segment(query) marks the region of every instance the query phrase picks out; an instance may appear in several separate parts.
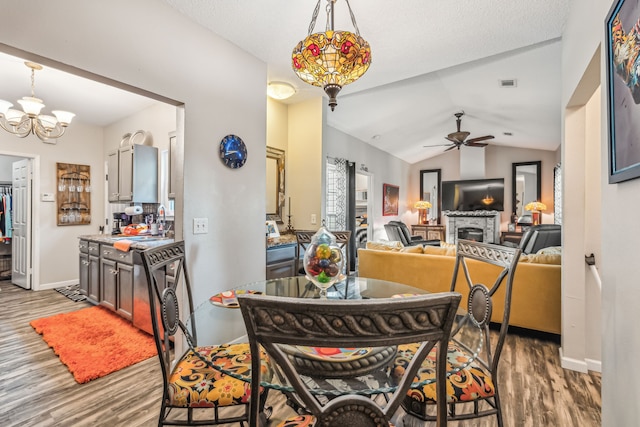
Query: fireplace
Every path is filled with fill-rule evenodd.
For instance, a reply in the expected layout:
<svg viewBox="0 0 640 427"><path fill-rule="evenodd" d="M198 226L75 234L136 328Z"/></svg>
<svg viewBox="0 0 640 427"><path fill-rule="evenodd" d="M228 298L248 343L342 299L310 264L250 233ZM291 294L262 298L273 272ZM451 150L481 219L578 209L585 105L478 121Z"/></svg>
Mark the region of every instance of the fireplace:
<svg viewBox="0 0 640 427"><path fill-rule="evenodd" d="M448 243L456 243L458 238L488 243L499 243L500 211L486 211L480 210L478 211L448 211L442 212L446 219L447 229L446 239Z"/></svg>
<svg viewBox="0 0 640 427"><path fill-rule="evenodd" d="M471 227L458 227L457 235L458 239L470 240L478 242L483 242L484 232L483 228Z"/></svg>

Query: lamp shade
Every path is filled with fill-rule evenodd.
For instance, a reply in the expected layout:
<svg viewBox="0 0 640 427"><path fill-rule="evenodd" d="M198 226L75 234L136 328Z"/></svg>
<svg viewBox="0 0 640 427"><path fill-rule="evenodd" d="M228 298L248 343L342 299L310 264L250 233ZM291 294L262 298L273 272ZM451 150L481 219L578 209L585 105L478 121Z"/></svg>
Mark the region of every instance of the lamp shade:
<svg viewBox="0 0 640 427"><path fill-rule="evenodd" d="M418 201L414 204L414 208L417 209L428 209L432 207L432 205L430 202L426 201Z"/></svg>
<svg viewBox="0 0 640 427"><path fill-rule="evenodd" d="M299 78L309 84L323 88L330 99L329 104L333 111L337 104L336 97L342 87L359 79L369 68L371 61L371 50L368 42L358 35L347 31L328 31L320 33L313 33L300 42L294 49L292 55L292 68Z"/></svg>
<svg viewBox="0 0 640 427"><path fill-rule="evenodd" d="M530 211L543 211L547 209L546 205L544 203L536 201L537 202L531 202L526 205L525 206L525 210Z"/></svg>

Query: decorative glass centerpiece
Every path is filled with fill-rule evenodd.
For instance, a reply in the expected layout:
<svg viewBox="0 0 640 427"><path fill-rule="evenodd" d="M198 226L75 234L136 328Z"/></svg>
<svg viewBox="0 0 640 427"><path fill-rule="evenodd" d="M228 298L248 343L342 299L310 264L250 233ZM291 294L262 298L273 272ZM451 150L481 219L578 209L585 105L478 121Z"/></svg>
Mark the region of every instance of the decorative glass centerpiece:
<svg viewBox="0 0 640 427"><path fill-rule="evenodd" d="M308 279L320 289L320 298L326 298L327 289L340 280L341 276L343 260L341 249L336 243L336 237L323 226L314 235L304 255L304 268Z"/></svg>

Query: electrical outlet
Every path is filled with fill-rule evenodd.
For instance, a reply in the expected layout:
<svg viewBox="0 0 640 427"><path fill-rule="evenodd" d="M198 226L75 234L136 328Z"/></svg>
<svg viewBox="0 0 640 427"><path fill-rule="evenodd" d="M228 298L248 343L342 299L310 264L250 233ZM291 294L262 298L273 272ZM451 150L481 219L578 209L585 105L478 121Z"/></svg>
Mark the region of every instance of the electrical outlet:
<svg viewBox="0 0 640 427"><path fill-rule="evenodd" d="M315 225L317 223L317 219L316 214L311 214L311 218L310 221L312 225Z"/></svg>
<svg viewBox="0 0 640 427"><path fill-rule="evenodd" d="M208 218L194 218L193 223L193 233L196 234L204 234L208 233Z"/></svg>

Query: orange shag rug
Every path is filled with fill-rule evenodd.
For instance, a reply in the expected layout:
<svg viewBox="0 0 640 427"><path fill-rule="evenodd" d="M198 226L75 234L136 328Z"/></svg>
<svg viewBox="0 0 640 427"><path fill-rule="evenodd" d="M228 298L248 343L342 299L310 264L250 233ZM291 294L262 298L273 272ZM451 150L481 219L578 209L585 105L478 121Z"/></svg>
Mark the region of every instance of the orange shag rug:
<svg viewBox="0 0 640 427"><path fill-rule="evenodd" d="M66 365L78 383L84 383L111 373L149 358L157 354L153 337L135 327L128 321L101 306L94 306L76 311L33 320L29 323L59 357L62 363Z"/></svg>

